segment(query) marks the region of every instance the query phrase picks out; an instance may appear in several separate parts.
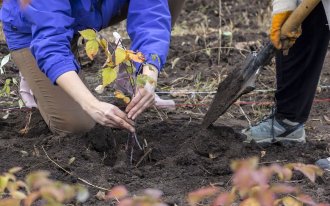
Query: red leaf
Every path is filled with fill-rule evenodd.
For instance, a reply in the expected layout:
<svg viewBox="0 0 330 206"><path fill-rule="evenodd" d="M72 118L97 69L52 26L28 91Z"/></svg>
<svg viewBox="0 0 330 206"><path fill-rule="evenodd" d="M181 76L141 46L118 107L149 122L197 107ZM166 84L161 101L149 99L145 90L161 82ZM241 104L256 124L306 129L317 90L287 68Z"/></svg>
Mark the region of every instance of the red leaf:
<svg viewBox="0 0 330 206"><path fill-rule="evenodd" d="M291 179L292 177L292 172L291 168L285 167L281 167L281 166L277 164L273 164L271 167L271 168L278 176L280 180L283 180L287 181Z"/></svg>
<svg viewBox="0 0 330 206"><path fill-rule="evenodd" d="M134 204L133 200L130 198L126 198L128 199L121 200L118 204L117 206L133 206Z"/></svg>
<svg viewBox="0 0 330 206"><path fill-rule="evenodd" d="M201 201L216 194L219 190L218 188L214 187L209 187L207 188L203 188L196 191L192 192L188 194L188 201L190 205L195 205Z"/></svg>
<svg viewBox="0 0 330 206"><path fill-rule="evenodd" d="M212 206L227 206L232 204L235 200L235 195L230 193L225 193L221 194L216 198L212 204Z"/></svg>
<svg viewBox="0 0 330 206"><path fill-rule="evenodd" d="M308 178L313 182L315 182L316 176L321 176L323 175L323 171L318 167L315 165L307 165L299 163L295 164L291 164L292 167L296 170L301 172Z"/></svg>
<svg viewBox="0 0 330 206"><path fill-rule="evenodd" d="M301 194L297 196L297 199L303 203L310 205L316 205L316 204L312 198L313 197L308 196L310 195Z"/></svg>
<svg viewBox="0 0 330 206"><path fill-rule="evenodd" d="M284 184L276 184L271 187L271 191L273 191L275 193L284 194L293 193L297 193L298 191L298 189L294 187Z"/></svg>
<svg viewBox="0 0 330 206"><path fill-rule="evenodd" d="M126 188L123 186L117 186L113 188L112 188L110 192L106 195L106 199L120 199L124 198L128 196L128 192Z"/></svg>

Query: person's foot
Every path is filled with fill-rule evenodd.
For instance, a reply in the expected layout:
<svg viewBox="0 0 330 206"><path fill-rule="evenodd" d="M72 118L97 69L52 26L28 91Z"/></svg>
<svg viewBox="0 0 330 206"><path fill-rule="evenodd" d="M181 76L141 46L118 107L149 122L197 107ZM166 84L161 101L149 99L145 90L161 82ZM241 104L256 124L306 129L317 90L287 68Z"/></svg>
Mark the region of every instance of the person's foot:
<svg viewBox="0 0 330 206"><path fill-rule="evenodd" d="M330 157L327 158L318 160L315 164L321 168L325 170L326 170L330 171Z"/></svg>
<svg viewBox="0 0 330 206"><path fill-rule="evenodd" d="M290 121L286 119L282 120L279 120L271 116L254 126L248 129L243 130L242 133L246 135L247 139L243 142L249 143L251 142L262 143L266 143L285 142L304 143L306 142L304 124Z"/></svg>

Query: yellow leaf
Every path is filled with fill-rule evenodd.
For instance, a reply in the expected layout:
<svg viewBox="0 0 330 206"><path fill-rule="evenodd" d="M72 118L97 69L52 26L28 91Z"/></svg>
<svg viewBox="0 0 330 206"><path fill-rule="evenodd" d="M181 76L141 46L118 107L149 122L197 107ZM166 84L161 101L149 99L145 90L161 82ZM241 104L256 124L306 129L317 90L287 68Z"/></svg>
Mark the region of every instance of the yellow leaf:
<svg viewBox="0 0 330 206"><path fill-rule="evenodd" d="M108 42L104 39L103 38L98 41L101 47L106 51L108 50Z"/></svg>
<svg viewBox="0 0 330 206"><path fill-rule="evenodd" d="M85 49L88 56L92 61L98 52L99 50L99 45L97 41L95 40L91 40L87 42L86 45Z"/></svg>
<svg viewBox="0 0 330 206"><path fill-rule="evenodd" d="M128 97L124 97L123 100L126 104L129 104L130 102L130 98Z"/></svg>
<svg viewBox="0 0 330 206"><path fill-rule="evenodd" d="M109 67L102 70L103 88L104 87L110 84L115 80L116 80L117 76L117 71L114 69Z"/></svg>
<svg viewBox="0 0 330 206"><path fill-rule="evenodd" d="M124 61L126 60L127 56L127 55L126 51L122 48L118 47L115 51L115 64L118 65Z"/></svg>
<svg viewBox="0 0 330 206"><path fill-rule="evenodd" d="M136 53L130 50L127 50L126 52L129 59L135 62L142 63L146 62L145 61L145 58L143 54L140 52L138 52Z"/></svg>
<svg viewBox="0 0 330 206"><path fill-rule="evenodd" d="M89 40L95 40L97 36L95 31L91 29L85 29L87 30L79 31L79 32L84 39Z"/></svg>
<svg viewBox="0 0 330 206"><path fill-rule="evenodd" d="M2 193L5 189L7 186L9 179L7 176L0 176L0 193Z"/></svg>
<svg viewBox="0 0 330 206"><path fill-rule="evenodd" d="M0 199L0 206L20 206L20 203L21 201L17 199L7 198L9 199Z"/></svg>
<svg viewBox="0 0 330 206"><path fill-rule="evenodd" d="M254 198L249 198L245 200L239 205L242 206L260 206L261 204Z"/></svg>
<svg viewBox="0 0 330 206"><path fill-rule="evenodd" d="M130 98L126 96L120 91L119 92L118 90L114 92L114 96L118 99L119 99L123 100L127 105L130 101Z"/></svg>
<svg viewBox="0 0 330 206"><path fill-rule="evenodd" d="M125 96L122 92L117 90L117 91L114 92L114 96L119 99L121 99L125 98Z"/></svg>
<svg viewBox="0 0 330 206"><path fill-rule="evenodd" d="M11 168L8 172L12 174L14 174L22 170L22 168L20 167L13 167L15 168Z"/></svg>
<svg viewBox="0 0 330 206"><path fill-rule="evenodd" d="M302 206L303 204L299 201L291 197L287 196L287 197L282 198L282 202L284 206Z"/></svg>
<svg viewBox="0 0 330 206"><path fill-rule="evenodd" d="M15 199L23 200L24 199L27 197L23 192L17 191L13 191L11 194L11 196Z"/></svg>

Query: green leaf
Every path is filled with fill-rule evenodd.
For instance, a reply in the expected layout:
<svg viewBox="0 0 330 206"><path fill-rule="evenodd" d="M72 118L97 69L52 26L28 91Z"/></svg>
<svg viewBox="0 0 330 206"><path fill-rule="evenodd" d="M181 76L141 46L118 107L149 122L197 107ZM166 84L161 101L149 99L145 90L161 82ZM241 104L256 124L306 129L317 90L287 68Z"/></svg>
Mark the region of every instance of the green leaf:
<svg viewBox="0 0 330 206"><path fill-rule="evenodd" d="M85 49L88 56L92 61L98 52L99 50L99 45L97 41L95 40L90 40L92 41L88 41L86 44L86 45Z"/></svg>
<svg viewBox="0 0 330 206"><path fill-rule="evenodd" d="M2 193L5 189L7 186L9 179L7 176L0 176L0 193Z"/></svg>
<svg viewBox="0 0 330 206"><path fill-rule="evenodd" d="M18 101L19 107L20 109L24 107L24 103L22 99L19 99Z"/></svg>
<svg viewBox="0 0 330 206"><path fill-rule="evenodd" d="M11 79L6 79L5 83L0 93L0 97L1 96L5 94L9 95L10 93L10 87Z"/></svg>
<svg viewBox="0 0 330 206"><path fill-rule="evenodd" d="M16 85L18 85L18 80L17 82L16 78L12 78L13 83Z"/></svg>
<svg viewBox="0 0 330 206"><path fill-rule="evenodd" d="M129 75L130 74L134 74L136 70L133 64L129 61L126 61L124 62L126 66L126 68L125 68Z"/></svg>
<svg viewBox="0 0 330 206"><path fill-rule="evenodd" d="M110 84L115 80L116 80L117 76L117 71L114 69L109 67L102 70L103 88L104 87Z"/></svg>
<svg viewBox="0 0 330 206"><path fill-rule="evenodd" d="M95 40L97 36L97 35L95 31L91 29L85 29L87 30L79 31L79 32L84 39L89 40Z"/></svg>
<svg viewBox="0 0 330 206"><path fill-rule="evenodd" d="M123 48L119 47L115 50L115 64L118 65L126 60L127 57L127 53L126 52Z"/></svg>
<svg viewBox="0 0 330 206"><path fill-rule="evenodd" d="M144 87L147 83L147 82L151 84L154 84L155 82L153 78L149 76L144 74L141 74L137 76L136 83L138 87Z"/></svg>

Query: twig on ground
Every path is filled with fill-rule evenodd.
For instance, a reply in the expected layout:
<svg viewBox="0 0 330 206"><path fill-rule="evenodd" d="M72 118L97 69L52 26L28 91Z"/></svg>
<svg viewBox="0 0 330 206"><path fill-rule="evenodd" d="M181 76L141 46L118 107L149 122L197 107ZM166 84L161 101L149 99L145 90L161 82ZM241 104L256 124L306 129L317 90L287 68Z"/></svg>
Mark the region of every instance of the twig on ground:
<svg viewBox="0 0 330 206"><path fill-rule="evenodd" d="M226 186L228 186L231 181L232 181L233 177L232 175L228 181L227 180Z"/></svg>
<svg viewBox="0 0 330 206"><path fill-rule="evenodd" d="M30 110L27 116L27 123L26 123L24 128L20 130L20 134L24 135L27 134L30 128L29 127L31 120L32 114L32 110Z"/></svg>
<svg viewBox="0 0 330 206"><path fill-rule="evenodd" d="M42 147L43 151L48 159L59 168L71 176L75 177L82 182L92 187L102 190L106 191L110 191L111 190L98 186L97 186L75 175L71 172L70 172L65 169L60 165L52 159L51 159L46 151L42 145Z"/></svg>
<svg viewBox="0 0 330 206"><path fill-rule="evenodd" d="M218 4L219 4L219 29L218 33L219 37L219 46L221 49L222 43L222 28L221 30L222 26L221 28L222 22L222 15L221 17L222 9L222 0L219 0ZM222 52L220 48L218 51L218 65L220 65L221 59L221 52Z"/></svg>
<svg viewBox="0 0 330 206"><path fill-rule="evenodd" d="M211 175L215 175L209 171L205 168L203 166L199 165L198 167L205 172Z"/></svg>
<svg viewBox="0 0 330 206"><path fill-rule="evenodd" d="M276 161L263 162L259 163L259 165L268 164L279 163L283 163L289 161L287 160L274 160Z"/></svg>
<svg viewBox="0 0 330 206"><path fill-rule="evenodd" d="M252 126L251 120L250 119L245 112L242 107L238 104L237 105L241 112L244 116L248 122L250 127Z"/></svg>
<svg viewBox="0 0 330 206"><path fill-rule="evenodd" d="M137 168L142 162L145 158L146 157L152 152L153 148L149 148L151 149L147 150L147 152L145 152L145 153L140 159L135 166Z"/></svg>
<svg viewBox="0 0 330 206"><path fill-rule="evenodd" d="M163 121L165 120L163 119L162 116L156 106L154 105L153 107L156 111L158 115L162 122Z"/></svg>

